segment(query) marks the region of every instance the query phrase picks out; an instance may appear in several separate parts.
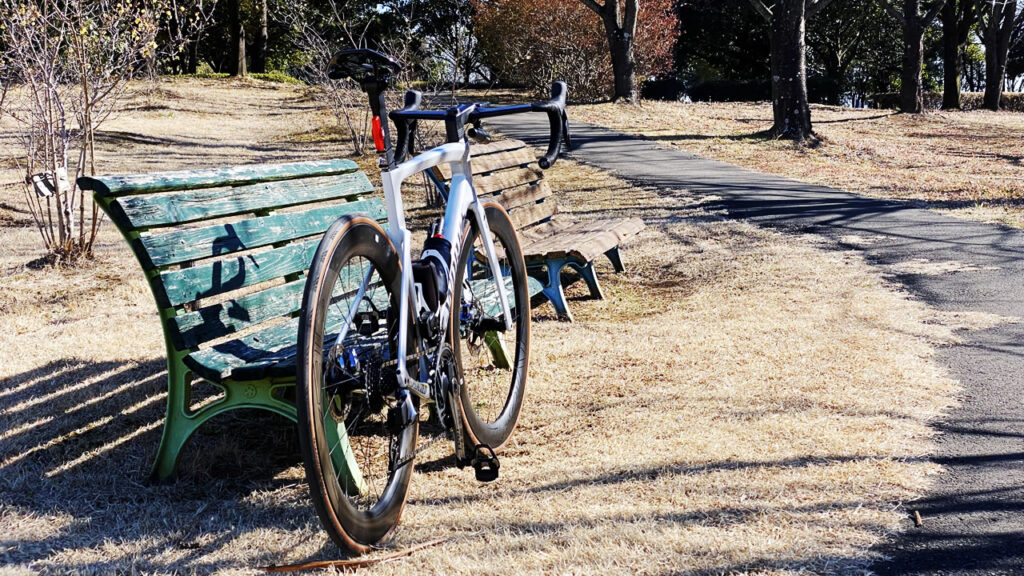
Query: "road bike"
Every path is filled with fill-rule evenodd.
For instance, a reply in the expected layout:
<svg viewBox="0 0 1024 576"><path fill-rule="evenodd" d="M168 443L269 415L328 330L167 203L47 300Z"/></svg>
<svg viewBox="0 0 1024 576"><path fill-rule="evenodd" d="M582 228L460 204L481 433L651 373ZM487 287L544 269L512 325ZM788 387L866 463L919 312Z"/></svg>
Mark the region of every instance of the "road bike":
<svg viewBox="0 0 1024 576"><path fill-rule="evenodd" d="M481 201L474 190L470 139L483 136L482 119L528 112L546 112L551 126L549 148L538 164L547 169L557 160L563 140L568 142L565 83L554 83L550 101L497 107L484 103L462 104L442 110L422 110L422 94L408 91L404 108L388 113L384 96L399 65L378 52L361 49L337 52L329 67L331 78L353 78L368 95L373 115L372 131L380 162L388 229L366 216L346 216L330 225L313 258L306 285L299 328L296 395L300 443L312 500L320 520L335 544L361 554L389 540L403 511L413 470L422 410L432 402L436 417L454 443L456 465L473 467L479 481L497 479L500 464L496 453L511 436L523 404L529 359L530 295L525 265L513 223L499 203ZM451 169L444 217L431 225L419 257L412 258L411 234L406 225L401 187L407 179L444 163ZM447 143L411 158L418 121L443 121ZM392 146L388 117L395 125L398 141Z"/></svg>

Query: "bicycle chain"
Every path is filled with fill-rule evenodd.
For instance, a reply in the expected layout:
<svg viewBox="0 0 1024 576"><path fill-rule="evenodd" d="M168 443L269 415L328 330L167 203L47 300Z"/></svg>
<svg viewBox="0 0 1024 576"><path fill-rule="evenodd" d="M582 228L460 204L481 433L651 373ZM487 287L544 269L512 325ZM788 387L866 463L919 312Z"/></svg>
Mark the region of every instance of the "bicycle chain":
<svg viewBox="0 0 1024 576"><path fill-rule="evenodd" d="M391 471L393 472L412 462L421 454L441 440L447 439L455 441L452 430L449 430L444 433L436 435L419 447L411 454L395 463L392 467ZM383 380L385 374L393 374L384 370L398 365L398 358L380 363L379 379ZM424 351L420 351L412 355L407 355L406 361L417 360L428 353Z"/></svg>
<svg viewBox="0 0 1024 576"><path fill-rule="evenodd" d="M393 472L408 464L429 448L448 436L445 434L439 434L417 448L412 454L400 460L393 466L391 471ZM394 373L385 371L386 368L395 367L399 363L398 358L380 363L380 378L383 379L386 373L394 377ZM417 360L426 354L426 352L418 352L412 355L407 355L406 361Z"/></svg>
<svg viewBox="0 0 1024 576"><path fill-rule="evenodd" d="M451 438L446 434L440 434L433 437L427 442L420 446L410 455L400 460L393 466L392 471L393 472L414 461L416 457L417 457L439 441Z"/></svg>

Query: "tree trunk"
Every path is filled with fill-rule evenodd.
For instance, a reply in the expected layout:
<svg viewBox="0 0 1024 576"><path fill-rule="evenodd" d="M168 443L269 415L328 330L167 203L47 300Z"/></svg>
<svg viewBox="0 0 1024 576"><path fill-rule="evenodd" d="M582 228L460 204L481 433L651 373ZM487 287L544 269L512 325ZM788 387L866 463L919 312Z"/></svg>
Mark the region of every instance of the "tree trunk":
<svg viewBox="0 0 1024 576"><path fill-rule="evenodd" d="M1002 3L992 5L987 28L984 34L986 58L986 76L984 100L984 108L998 112L1000 108L1000 100L1005 87L1005 77L1010 40L1016 15L1016 0L1006 0Z"/></svg>
<svg viewBox="0 0 1024 576"><path fill-rule="evenodd" d="M901 80L901 88L900 107L902 112L909 113L923 113L923 93L922 78L924 46L923 41L925 27L920 18L915 15L905 18L903 25L903 35L904 53Z"/></svg>
<svg viewBox="0 0 1024 576"><path fill-rule="evenodd" d="M960 71L961 67L960 54L962 44L959 33L960 21L957 8L960 2L956 0L947 0L942 12L943 32L943 65L944 71L943 94L943 100L942 109L947 110L961 109L961 76Z"/></svg>
<svg viewBox="0 0 1024 576"><path fill-rule="evenodd" d="M231 53L229 62L231 76L247 76L246 64L244 20L243 20L241 0L234 0L229 9L230 13L229 26L231 30Z"/></svg>
<svg viewBox="0 0 1024 576"><path fill-rule="evenodd" d="M985 87L983 103L983 107L989 110L997 111L999 107L999 100L1001 89L999 82L1001 78L998 74L997 70L998 66L996 54L997 50L994 39L992 35L985 38Z"/></svg>
<svg viewBox="0 0 1024 576"><path fill-rule="evenodd" d="M613 100L623 99L634 104L639 98L636 77L636 65L634 49L634 39L633 35L620 30L616 30L608 32L608 38L612 59L614 82L614 93Z"/></svg>
<svg viewBox="0 0 1024 576"><path fill-rule="evenodd" d="M187 51L188 56L186 70L188 74L196 74L198 67L198 61L199 39L188 42Z"/></svg>
<svg viewBox="0 0 1024 576"><path fill-rule="evenodd" d="M243 77L247 76L246 51L246 35L244 25L240 24L238 28L238 49L237 47L238 58L236 66L236 76Z"/></svg>
<svg viewBox="0 0 1024 576"><path fill-rule="evenodd" d="M771 21L771 50L772 90L774 121L773 132L778 137L802 140L811 136L812 128L806 83L805 0L782 0L775 5Z"/></svg>
<svg viewBox="0 0 1024 576"><path fill-rule="evenodd" d="M623 4L620 9L619 0L605 0L603 5L591 0L582 0L586 6L599 15L604 26L612 61L614 81L614 91L613 100L624 99L634 104L639 98L636 77L636 64L634 45L637 16L639 9L639 0L621 0Z"/></svg>
<svg viewBox="0 0 1024 576"><path fill-rule="evenodd" d="M824 99L826 104L835 105L842 105L842 97L845 87L846 64L842 61L838 54L834 54L824 59L825 79L827 83L825 87L825 94Z"/></svg>
<svg viewBox="0 0 1024 576"><path fill-rule="evenodd" d="M268 27L268 4L267 0L261 0L260 5L260 25L259 32L255 41L253 56L253 60L252 71L258 73L266 73L266 63L267 47L269 38Z"/></svg>

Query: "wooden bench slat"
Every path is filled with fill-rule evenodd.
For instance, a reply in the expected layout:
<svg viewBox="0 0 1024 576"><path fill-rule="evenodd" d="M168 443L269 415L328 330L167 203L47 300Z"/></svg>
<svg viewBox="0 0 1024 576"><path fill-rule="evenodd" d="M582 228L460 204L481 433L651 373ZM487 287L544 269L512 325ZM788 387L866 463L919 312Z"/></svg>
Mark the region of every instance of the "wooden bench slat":
<svg viewBox="0 0 1024 576"><path fill-rule="evenodd" d="M519 207L538 202L552 196L553 192L550 186L546 181L543 180L535 184L509 189L492 198L508 210L512 210Z"/></svg>
<svg viewBox="0 0 1024 576"><path fill-rule="evenodd" d="M302 279L276 286L175 317L170 321L175 330L171 337L179 350L194 348L205 342L219 338L278 317L294 313L301 309L301 302L306 280ZM363 279L363 273L353 268L345 268L334 290L334 296L354 295ZM371 299L387 291L371 288L368 292Z"/></svg>
<svg viewBox="0 0 1024 576"><path fill-rule="evenodd" d="M509 212L510 219L517 230L525 229L531 225L550 217L554 216L557 212L557 206L556 202L546 201L537 204L522 206Z"/></svg>
<svg viewBox="0 0 1024 576"><path fill-rule="evenodd" d="M637 218L611 218L581 223L581 230L592 231L606 231L614 234L621 240L626 239L638 233L644 229L645 225L641 219Z"/></svg>
<svg viewBox="0 0 1024 576"><path fill-rule="evenodd" d="M163 288L163 297L160 303L161 307L170 307L218 295L303 271L309 268L313 256L319 244L319 238L282 247L265 252L212 262L208 264L160 273L159 281Z"/></svg>
<svg viewBox="0 0 1024 576"><path fill-rule="evenodd" d="M218 188L158 195L138 195L119 198L112 203L124 214L131 227L137 229L180 224L270 209L355 196L372 192L374 188L364 173L356 172L323 177L260 183L229 188Z"/></svg>
<svg viewBox="0 0 1024 576"><path fill-rule="evenodd" d="M557 214L547 221L524 229L517 229L523 245L543 239L577 225L574 221L563 218Z"/></svg>
<svg viewBox="0 0 1024 576"><path fill-rule="evenodd" d="M268 377L295 377L296 335L298 331L299 318L285 321L244 337L197 351L186 357L185 362L197 375L215 382L221 382L227 379L246 380L256 380ZM331 315L324 332L336 335L343 318L339 315ZM390 305L386 300L387 291L378 291L373 294L375 304L384 311Z"/></svg>
<svg viewBox="0 0 1024 576"><path fill-rule="evenodd" d="M537 182L543 178L543 174L539 169L531 168L521 168L519 169L502 171L493 173L489 175L475 178L473 182L478 194L490 194L497 193L503 190Z"/></svg>
<svg viewBox="0 0 1024 576"><path fill-rule="evenodd" d="M503 170L513 168L524 167L537 162L537 158L532 151L526 148L521 148L482 156L473 155L471 159L474 175Z"/></svg>
<svg viewBox="0 0 1024 576"><path fill-rule="evenodd" d="M532 151L526 148L519 148L494 154L478 155L475 148L471 148L473 154L471 159L474 176L508 169L525 167L537 161ZM444 164L438 167L443 179L447 180L451 178L450 165Z"/></svg>
<svg viewBox="0 0 1024 576"><path fill-rule="evenodd" d="M355 162L345 159L298 162L278 164L262 164L212 169L176 171L133 175L112 175L100 177L85 177L78 180L81 187L103 197L150 193L176 190L231 186L260 182L341 174L357 170L358 166Z"/></svg>
<svg viewBox="0 0 1024 576"><path fill-rule="evenodd" d="M523 141L512 139L500 140L484 144L471 144L471 152L474 159L479 156L482 156L520 149L530 149Z"/></svg>
<svg viewBox="0 0 1024 576"><path fill-rule="evenodd" d="M585 262L590 261L620 244L622 240L638 233L644 226L641 220L634 218L609 219L577 224L561 230L556 234L533 242L524 243L523 248L524 258L530 261L536 261L548 258L574 257Z"/></svg>
<svg viewBox="0 0 1024 576"><path fill-rule="evenodd" d="M277 317L289 314L299 309L306 278L300 280L273 287L226 302L207 307L171 319L172 339L177 349L184 350L195 348L200 344L241 330Z"/></svg>
<svg viewBox="0 0 1024 576"><path fill-rule="evenodd" d="M246 365L254 365L249 374L241 375L245 379L260 379L264 375L259 373L261 367L263 371L290 355L294 357L296 344L294 338L298 331L299 319L292 319L251 335L195 352L184 359L185 364L199 376L214 382L220 382L233 377L240 378L232 372Z"/></svg>
<svg viewBox="0 0 1024 576"><path fill-rule="evenodd" d="M164 234L143 236L139 240L142 245L142 252L149 256L149 267L159 267L232 253L322 233L339 217L347 214L364 213L377 220L385 219L386 211L380 199L371 199L293 213L279 214L227 224L192 229L180 230Z"/></svg>

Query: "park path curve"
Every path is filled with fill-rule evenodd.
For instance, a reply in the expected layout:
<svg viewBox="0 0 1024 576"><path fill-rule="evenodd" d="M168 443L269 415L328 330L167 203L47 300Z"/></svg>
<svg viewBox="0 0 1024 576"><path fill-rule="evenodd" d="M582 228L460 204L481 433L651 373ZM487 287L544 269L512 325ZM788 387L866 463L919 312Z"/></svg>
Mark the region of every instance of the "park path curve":
<svg viewBox="0 0 1024 576"><path fill-rule="evenodd" d="M747 220L761 225L818 234L834 241L837 247L860 249L869 263L893 269L908 268L909 272L895 273L894 279L919 298L942 311L975 311L1024 319L1024 231L954 218L904 202L881 200L749 170L661 146L649 140L584 123L572 122L572 157L644 186L685 189L702 196L714 196L731 218ZM890 560L874 565L873 570L882 575L982 575L1024 574L1024 323L1003 323L993 328L963 334L964 344L942 349L939 359L965 387L961 405L936 427L942 432L934 459L948 469L928 496L908 505L922 515L923 525L915 528L908 516L905 532L878 550ZM504 134L540 145L546 144L547 120L539 114L533 118L497 119L489 122ZM941 274L915 273L915 268L948 267L958 271Z"/></svg>

